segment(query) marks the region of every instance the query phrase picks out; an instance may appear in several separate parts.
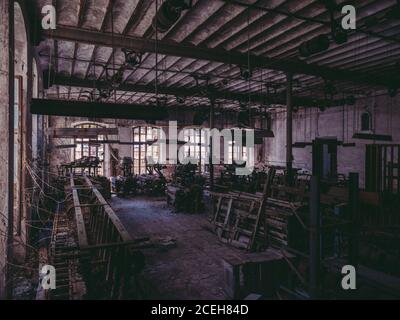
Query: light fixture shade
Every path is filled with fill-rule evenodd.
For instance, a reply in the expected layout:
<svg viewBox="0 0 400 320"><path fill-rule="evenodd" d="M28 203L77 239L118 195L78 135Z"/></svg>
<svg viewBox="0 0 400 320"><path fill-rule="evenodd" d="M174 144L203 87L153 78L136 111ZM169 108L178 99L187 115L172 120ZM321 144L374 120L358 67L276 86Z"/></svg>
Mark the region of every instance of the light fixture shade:
<svg viewBox="0 0 400 320"><path fill-rule="evenodd" d="M320 35L316 37L301 44L300 48L299 49L300 56L304 57L308 57L314 54L324 51L328 49L330 45L330 41L328 36L326 35Z"/></svg>

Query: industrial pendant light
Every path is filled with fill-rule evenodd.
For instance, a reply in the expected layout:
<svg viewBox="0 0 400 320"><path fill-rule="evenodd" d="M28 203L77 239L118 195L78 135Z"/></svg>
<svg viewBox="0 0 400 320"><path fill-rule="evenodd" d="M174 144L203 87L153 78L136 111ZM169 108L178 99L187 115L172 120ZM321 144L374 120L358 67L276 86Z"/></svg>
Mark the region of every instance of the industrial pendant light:
<svg viewBox="0 0 400 320"><path fill-rule="evenodd" d="M161 6L157 12L154 18L152 23L153 29L163 33L167 32L180 18L183 10L190 9L192 6L192 0L166 0Z"/></svg>

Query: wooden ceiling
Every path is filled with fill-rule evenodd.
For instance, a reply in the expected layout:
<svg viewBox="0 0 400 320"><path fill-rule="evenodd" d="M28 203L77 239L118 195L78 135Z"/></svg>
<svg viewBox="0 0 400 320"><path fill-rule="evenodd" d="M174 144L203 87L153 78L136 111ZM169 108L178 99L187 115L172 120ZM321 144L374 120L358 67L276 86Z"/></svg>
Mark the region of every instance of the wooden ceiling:
<svg viewBox="0 0 400 320"><path fill-rule="evenodd" d="M387 90L386 86L376 80L382 79L388 83L399 83L400 39L400 20L387 18L387 12L396 6L396 0L367 0L351 1L357 9L357 30L349 32L347 43L338 46L332 40L329 49L308 58L300 58L298 48L302 43L318 35L330 33L329 13L322 1L310 0L231 0L194 0L192 8L184 11L180 19L165 33L155 32L152 26L153 17L163 1L148 0L36 0L37 10L48 3L56 6L58 31L46 33L46 37L36 49L42 66L54 83L47 91L48 98L89 100L99 95L96 87L106 87L113 75L119 71L122 75L110 97L105 96L101 101L108 102L146 104L155 104L158 99L169 105L194 106L208 104L211 84L216 94L217 102L224 107L232 108L240 105L283 104L287 68L294 66L294 93L299 105L310 106L326 98L326 81L330 72L335 93L334 98L341 99L374 90ZM132 68L125 68L125 56L120 47L109 45L110 40L115 44L121 37L134 39L143 44L154 44L154 50L144 50L139 64ZM223 56L237 56L253 64L253 57L265 62L253 68L251 78L245 79L240 72L249 66L229 62ZM162 44L174 43L175 49L162 54ZM83 31L75 38L67 37L67 31L78 29ZM83 41L86 30L93 41ZM203 56L199 56L200 48L206 50ZM335 70L344 76L334 77ZM345 2L337 0L337 5ZM341 17L337 11L336 18Z"/></svg>

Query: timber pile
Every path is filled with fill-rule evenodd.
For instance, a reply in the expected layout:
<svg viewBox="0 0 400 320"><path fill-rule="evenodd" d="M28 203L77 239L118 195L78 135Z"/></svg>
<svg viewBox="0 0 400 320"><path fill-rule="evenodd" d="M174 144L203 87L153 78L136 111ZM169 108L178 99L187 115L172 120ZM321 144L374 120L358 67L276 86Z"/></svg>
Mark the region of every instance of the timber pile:
<svg viewBox="0 0 400 320"><path fill-rule="evenodd" d="M263 192L257 192L253 194L249 193L239 192L219 193L211 192L210 194L214 200L217 200L211 221L221 241L249 251L259 251L266 248L267 240L267 229L265 217L265 208L266 200L271 192L271 186L275 176L275 168L270 168L267 174L263 176L264 180L263 187Z"/></svg>
<svg viewBox="0 0 400 320"><path fill-rule="evenodd" d="M227 243L236 247L245 249L249 251L259 251L265 248L266 240L266 234L264 214L264 208L265 198L256 193L256 195L244 193L231 192L226 194L216 193L211 193L214 199L218 199L215 210L215 214L212 220L216 233L222 242Z"/></svg>
<svg viewBox="0 0 400 320"><path fill-rule="evenodd" d="M295 238L297 242L304 237L297 237L296 234L306 227L301 219L299 213L304 207L302 203L298 202L291 202L272 198L268 198L265 207L265 223L267 227L267 234L268 244L273 247L280 248L294 245L291 240Z"/></svg>
<svg viewBox="0 0 400 320"><path fill-rule="evenodd" d="M231 192L226 194L216 193L210 193L216 201L215 209L215 213L211 221L220 240L225 243L251 251L260 251L269 246L277 248L282 248L291 244L293 239L297 238L296 234L300 233L306 228L300 214L305 207L301 202L292 202L270 198L263 197L261 193L252 194L244 193Z"/></svg>

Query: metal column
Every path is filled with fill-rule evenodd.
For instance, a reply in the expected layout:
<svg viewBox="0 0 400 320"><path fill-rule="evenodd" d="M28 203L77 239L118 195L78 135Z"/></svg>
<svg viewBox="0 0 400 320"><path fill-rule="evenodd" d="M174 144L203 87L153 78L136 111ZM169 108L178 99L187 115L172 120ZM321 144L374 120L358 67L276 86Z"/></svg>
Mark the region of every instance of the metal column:
<svg viewBox="0 0 400 320"><path fill-rule="evenodd" d="M213 156L213 139L211 134L210 140L209 159L210 180L210 190L213 191L214 189L214 175ZM215 101L212 97L210 100L210 121L209 121L211 133L214 128L214 121Z"/></svg>
<svg viewBox="0 0 400 320"><path fill-rule="evenodd" d="M309 277L310 295L312 299L318 298L319 294L319 279L320 275L321 253L321 244L320 229L321 225L320 206L320 177L316 176L312 176L311 183L310 211L310 224L309 245L309 249L310 253L309 258Z"/></svg>
<svg viewBox="0 0 400 320"><path fill-rule="evenodd" d="M349 262L351 266L357 267L358 261L358 249L359 227L359 173L350 173L349 176L349 218L351 221L350 235L349 250Z"/></svg>

